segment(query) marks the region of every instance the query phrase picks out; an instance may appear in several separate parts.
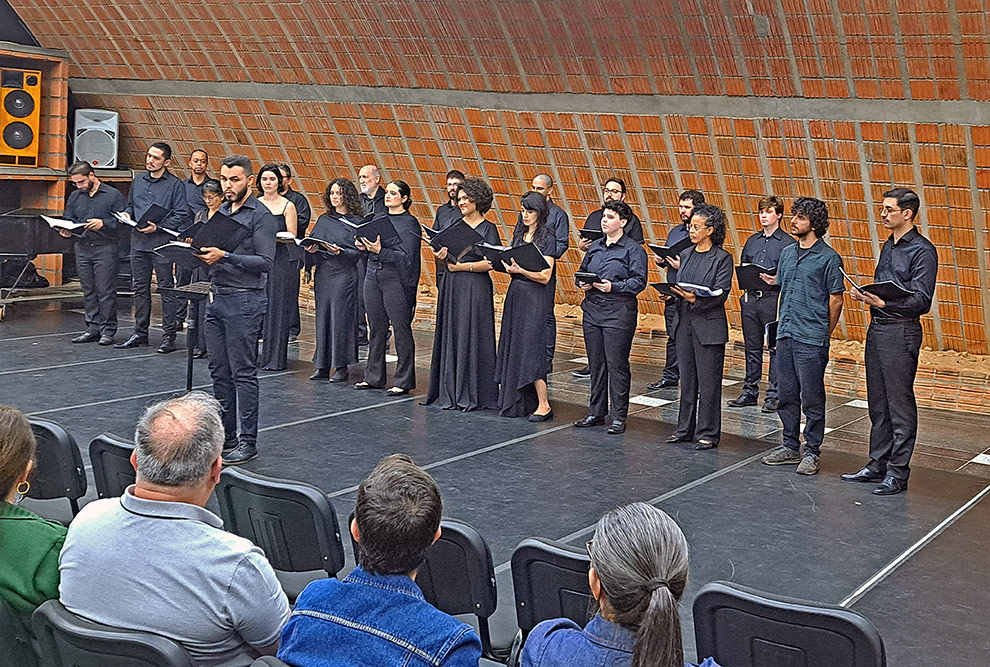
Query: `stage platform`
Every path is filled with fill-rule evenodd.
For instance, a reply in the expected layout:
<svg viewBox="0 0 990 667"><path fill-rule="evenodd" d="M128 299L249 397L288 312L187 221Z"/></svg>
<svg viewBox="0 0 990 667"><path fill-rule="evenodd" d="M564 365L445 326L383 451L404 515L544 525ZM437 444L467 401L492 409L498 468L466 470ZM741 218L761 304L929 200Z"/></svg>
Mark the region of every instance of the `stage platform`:
<svg viewBox="0 0 990 667"><path fill-rule="evenodd" d="M684 601L685 645L689 658L695 654L690 609L695 592L709 580L728 580L769 592L850 607L872 619L886 642L889 666L919 667L943 663L986 664L990 649L985 619L990 611L990 588L982 583L990 566L984 531L990 516L987 481L976 475L915 467L907 493L883 499L870 495L871 486L841 482L838 473L858 470L865 458L829 449L831 438L865 445L869 424L864 404L830 398L822 472L813 478L796 475L792 468L763 466L758 459L780 440L779 420L754 408L724 411L724 435L719 449L699 452L687 445L663 445L676 417L676 389L645 394L642 387L659 374L658 368L634 368L632 415L625 435L608 437L603 428L574 429L570 422L585 415L586 382L573 380L570 371L581 366L573 355L559 355L550 381L556 421L539 425L486 412L468 414L422 407L431 349L428 335L417 333L419 387L413 396L390 400L381 393L311 381L312 325L307 319L287 372L261 373L260 458L244 466L259 473L316 484L332 496L342 523L353 508L356 486L382 455L402 450L433 473L442 490L446 516L471 523L490 542L500 590L496 629L512 624L514 612L508 562L514 547L525 537L541 536L580 545L590 538L596 520L607 508L633 501L653 502L676 518L691 544L691 578ZM0 326L0 401L60 424L76 437L87 463L88 441L104 431L132 440L135 421L145 405L184 388L185 354L158 355L154 347L125 350L68 343L82 328L82 315L68 306L26 304L10 311ZM941 412L922 415L922 434L949 443L958 438L986 440L990 417ZM42 515L67 519L67 502L25 502ZM195 387L210 390L206 360L195 362ZM735 397L740 387L729 379L724 398ZM122 310L120 341L131 323ZM362 379L357 365L351 380ZM155 347L161 331L151 332Z"/></svg>

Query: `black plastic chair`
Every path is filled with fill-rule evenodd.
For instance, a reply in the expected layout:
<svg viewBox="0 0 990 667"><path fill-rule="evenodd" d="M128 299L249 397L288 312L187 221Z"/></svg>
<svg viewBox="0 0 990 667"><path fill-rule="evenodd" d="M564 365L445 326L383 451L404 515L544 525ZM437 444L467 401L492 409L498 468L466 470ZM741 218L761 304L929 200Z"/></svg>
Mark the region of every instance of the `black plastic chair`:
<svg viewBox="0 0 990 667"><path fill-rule="evenodd" d="M135 446L109 434L101 434L90 443L89 450L90 457L93 468L94 480L99 498L110 498L122 496L127 487L135 483L136 474L130 458Z"/></svg>
<svg viewBox="0 0 990 667"><path fill-rule="evenodd" d="M429 549L425 561L417 571L416 580L427 601L439 609L451 615L473 614L477 617L478 631L485 657L497 661L504 661L508 654L509 647L493 647L488 619L495 611L497 604L497 595L493 562L489 547L479 532L464 522L447 519L441 522L441 537Z"/></svg>
<svg viewBox="0 0 990 667"><path fill-rule="evenodd" d="M542 538L527 538L518 545L511 558L511 569L516 608L516 617L520 631L513 645L508 665L518 664L522 646L530 631L541 621L558 618L569 618L583 627L590 618L595 601L591 594L588 581L590 558L585 549Z"/></svg>
<svg viewBox="0 0 990 667"><path fill-rule="evenodd" d="M40 500L68 498L74 517L79 511L78 499L84 496L87 490L87 480L81 454L74 438L64 429L54 422L40 419L29 419L37 444L35 471L30 479L29 498Z"/></svg>
<svg viewBox="0 0 990 667"><path fill-rule="evenodd" d="M693 614L698 658L713 657L719 664L742 667L885 667L886 661L883 642L875 626L865 617L848 609L771 595L731 583L718 581L704 585L693 602Z"/></svg>
<svg viewBox="0 0 990 667"><path fill-rule="evenodd" d="M39 657L35 650L32 633L30 627L30 619L19 614L4 600L0 599L0 655L0 667L36 667L39 663Z"/></svg>
<svg viewBox="0 0 990 667"><path fill-rule="evenodd" d="M194 661L181 645L165 637L148 633L126 630L90 622L71 613L56 600L49 600L40 606L32 615L32 624L44 665L52 667L137 667L148 665L159 667L194 667Z"/></svg>
<svg viewBox="0 0 990 667"><path fill-rule="evenodd" d="M250 667L290 667L288 664L272 656L264 656L257 659L251 663Z"/></svg>
<svg viewBox="0 0 990 667"><path fill-rule="evenodd" d="M337 517L332 503L325 493L317 487L299 482L276 479L234 468L224 468L215 491L221 516L228 531L246 538L262 549L274 569L289 572L302 572L322 570L333 578L344 567L344 552Z"/></svg>

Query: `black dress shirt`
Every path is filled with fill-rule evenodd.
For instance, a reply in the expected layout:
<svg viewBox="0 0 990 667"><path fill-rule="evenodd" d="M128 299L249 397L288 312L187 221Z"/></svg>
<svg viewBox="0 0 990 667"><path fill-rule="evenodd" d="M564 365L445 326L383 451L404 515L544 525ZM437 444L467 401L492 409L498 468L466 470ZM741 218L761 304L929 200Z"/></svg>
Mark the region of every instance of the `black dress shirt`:
<svg viewBox="0 0 990 667"><path fill-rule="evenodd" d="M306 196L297 191L288 188L284 195L287 199L293 203L297 212L297 229L296 236L301 239L305 237L311 220L312 214L311 208Z"/></svg>
<svg viewBox="0 0 990 667"><path fill-rule="evenodd" d="M243 204L235 213L231 213L231 202L224 202L219 212L230 217L250 231L244 240L229 254L211 267L210 278L214 286L261 290L267 286L267 274L273 265L276 243L276 232L277 222L271 211L253 195L249 195Z"/></svg>
<svg viewBox="0 0 990 667"><path fill-rule="evenodd" d="M202 183L196 184L192 176L183 181L186 189L186 196L187 204L190 210L190 216L193 220L198 212L207 210L207 206L203 200L202 195L203 187L210 177L206 176Z"/></svg>
<svg viewBox="0 0 990 667"><path fill-rule="evenodd" d="M440 231L461 219L462 216L459 207L448 202L438 207L435 214L434 229Z"/></svg>
<svg viewBox="0 0 990 667"><path fill-rule="evenodd" d="M875 282L892 281L913 294L895 300L887 301L883 309L871 308L871 316L878 317L918 318L931 310L937 274L938 264L937 252L933 244L914 227L906 233L895 243L892 234L882 247L874 275Z"/></svg>
<svg viewBox="0 0 990 667"><path fill-rule="evenodd" d="M373 214L375 218L383 216L387 214L387 210L384 203L385 195L384 188L378 187L374 197L369 197L363 193L359 194L364 207L365 215Z"/></svg>
<svg viewBox="0 0 990 667"><path fill-rule="evenodd" d="M112 213L123 211L125 207L124 198L118 190L111 186L101 182L96 192L91 195L87 190L76 189L69 196L64 209L64 218L77 223L84 223L90 219L99 219L104 222L101 230L86 230L79 234L73 234L74 240L91 245L99 245L117 243L119 236L119 224Z"/></svg>
<svg viewBox="0 0 990 667"><path fill-rule="evenodd" d="M633 213L631 219L627 220L627 223L623 229L624 235L639 244L644 243L645 239L640 219ZM603 215L604 209L598 209L590 214L587 218L585 224L585 229L601 230L601 222Z"/></svg>
<svg viewBox="0 0 990 667"><path fill-rule="evenodd" d="M128 195L126 210L139 227L144 227L143 222L140 218L153 203L171 212L158 226L178 231L187 227L192 219L187 203L185 183L165 169L162 176L156 179L147 171L133 180ZM173 240L174 237L160 230L147 234L139 233L136 228L131 228L131 251L150 251Z"/></svg>
<svg viewBox="0 0 990 667"><path fill-rule="evenodd" d="M740 260L743 264L755 264L768 269L773 269L777 267L782 250L789 245L796 243L796 239L783 231L778 227L771 235L767 235L762 231L756 233L749 237L744 245ZM763 291L780 291L779 286L766 285Z"/></svg>
<svg viewBox="0 0 990 667"><path fill-rule="evenodd" d="M622 234L613 244L606 244L607 237L593 242L585 255L579 271L595 273L600 279L611 281L611 291L603 296L613 296L625 298L634 298L647 286L648 262L646 251L626 235ZM576 285L580 282L575 278Z"/></svg>

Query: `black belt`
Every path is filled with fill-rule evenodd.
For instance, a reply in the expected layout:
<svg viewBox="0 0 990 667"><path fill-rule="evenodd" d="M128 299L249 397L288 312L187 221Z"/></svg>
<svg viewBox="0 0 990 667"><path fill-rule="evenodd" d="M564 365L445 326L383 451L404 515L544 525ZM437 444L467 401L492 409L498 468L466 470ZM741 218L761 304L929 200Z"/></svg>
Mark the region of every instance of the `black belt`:
<svg viewBox="0 0 990 667"><path fill-rule="evenodd" d="M261 292L265 288L246 288L238 287L214 286L210 290L217 295L229 295L248 292Z"/></svg>
<svg viewBox="0 0 990 667"><path fill-rule="evenodd" d="M778 290L771 290L746 290L746 294L757 299L767 297L774 297L778 294Z"/></svg>
<svg viewBox="0 0 990 667"><path fill-rule="evenodd" d="M871 322L878 324L892 324L915 323L920 323L920 317L872 317Z"/></svg>

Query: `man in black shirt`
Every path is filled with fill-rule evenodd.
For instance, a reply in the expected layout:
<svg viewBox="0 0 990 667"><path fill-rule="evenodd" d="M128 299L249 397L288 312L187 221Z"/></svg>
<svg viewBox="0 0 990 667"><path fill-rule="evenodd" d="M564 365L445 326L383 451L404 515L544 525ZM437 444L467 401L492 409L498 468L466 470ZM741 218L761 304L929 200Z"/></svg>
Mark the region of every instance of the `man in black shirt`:
<svg viewBox="0 0 990 667"><path fill-rule="evenodd" d="M292 189L293 179L291 168L286 164L280 164L278 167L283 177L284 192L282 194L295 205L297 213L297 238L301 239L305 237L310 223L312 214L310 205L305 195ZM296 340L300 332L301 326L299 310L299 298L301 274L297 273L295 280L290 282L289 300L291 300L289 338L290 342Z"/></svg>
<svg viewBox="0 0 990 667"><path fill-rule="evenodd" d="M99 342L103 346L111 345L117 329L116 296L116 281L119 262L118 239L119 225L112 214L124 210L124 199L118 190L101 182L88 162L79 161L72 164L68 170L69 178L77 189L68 196L63 218L86 225L82 232L75 234L60 228L59 233L65 238L73 237L76 266L84 296L86 332L72 339L73 343Z"/></svg>
<svg viewBox="0 0 990 667"><path fill-rule="evenodd" d="M930 311L934 293L938 264L936 248L915 227L920 204L917 194L908 188L895 188L885 193L881 210L883 225L892 233L882 247L874 275L874 283L893 282L911 294L887 301L867 291L852 290L852 298L870 305L871 322L866 337L865 358L869 414L872 425L870 435L870 462L857 473L841 475L845 481L879 482L872 492L876 495L895 495L907 489L911 458L917 435L917 411L914 384L923 332L918 318Z"/></svg>
<svg viewBox="0 0 990 667"><path fill-rule="evenodd" d="M552 255L558 261L566 251L569 244L570 225L567 213L551 199L554 185L552 178L547 174L537 174L533 179L531 184L532 190L541 193L546 197L549 209L548 213L547 226L556 241ZM552 370L552 364L555 352L556 334L556 322L554 308L556 289L556 273L547 285L547 294L550 304L546 334L547 369L548 375ZM522 217L520 212L517 223L522 224Z"/></svg>
<svg viewBox="0 0 990 667"><path fill-rule="evenodd" d="M434 229L441 230L461 219L462 215L457 204L457 194L461 184L465 180L465 176L463 172L456 169L452 169L446 173L445 187L448 201L437 208L435 215Z"/></svg>
<svg viewBox="0 0 990 667"><path fill-rule="evenodd" d="M385 196L385 190L381 186L382 176L377 166L368 164L362 167L358 176L360 195L366 217L371 214L375 217L383 216L387 214L384 202ZM367 318L363 295L363 289L367 265L367 253L362 253L357 265L358 271L357 297L358 301L357 336L359 346L367 346L368 340Z"/></svg>
<svg viewBox="0 0 990 667"><path fill-rule="evenodd" d="M776 285L767 284L758 290L747 290L741 300L741 314L745 353L746 372L743 389L740 396L727 402L730 407L742 407L756 405L758 401L759 385L762 374L764 341L767 324L776 321L780 288ZM761 199L759 203L759 219L762 229L748 238L744 245L740 260L742 264L754 264L769 270L776 268L782 249L797 241L779 227L784 211L783 201L772 195ZM769 413L776 411L778 404L775 360L776 356L775 347L771 347L767 387L762 411Z"/></svg>
<svg viewBox="0 0 990 667"><path fill-rule="evenodd" d="M266 289L268 273L272 266L275 250L276 220L267 207L251 194L255 178L250 160L242 155L230 155L223 160L220 175L225 201L220 210L243 227L240 241L231 252L214 247L202 247L202 259L210 266L211 290L206 309L206 337L215 396L221 404L225 436L223 461L225 465L237 465L257 457L258 403L257 348L267 304Z"/></svg>

